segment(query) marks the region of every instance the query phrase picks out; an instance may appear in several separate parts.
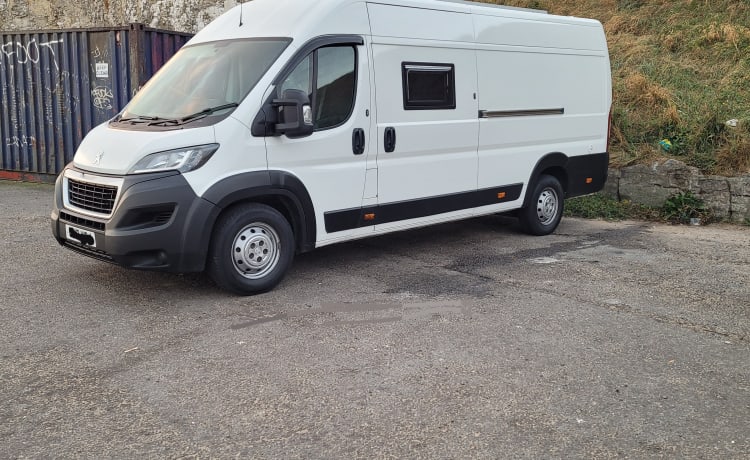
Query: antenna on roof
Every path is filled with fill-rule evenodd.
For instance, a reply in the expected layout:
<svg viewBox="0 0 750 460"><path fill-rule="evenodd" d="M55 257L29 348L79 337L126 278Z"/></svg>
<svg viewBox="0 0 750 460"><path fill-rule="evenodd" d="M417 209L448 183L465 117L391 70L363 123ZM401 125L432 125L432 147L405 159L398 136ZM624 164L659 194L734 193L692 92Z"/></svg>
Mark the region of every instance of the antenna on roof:
<svg viewBox="0 0 750 460"><path fill-rule="evenodd" d="M240 2L240 17L239 26L242 27L243 25L242 17L243 15L243 8L244 2Z"/></svg>

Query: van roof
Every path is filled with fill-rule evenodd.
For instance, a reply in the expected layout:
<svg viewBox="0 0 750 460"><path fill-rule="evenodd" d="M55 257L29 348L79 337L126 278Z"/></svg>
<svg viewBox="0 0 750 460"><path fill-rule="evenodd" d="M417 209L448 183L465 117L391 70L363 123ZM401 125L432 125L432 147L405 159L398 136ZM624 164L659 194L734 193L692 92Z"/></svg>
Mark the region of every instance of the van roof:
<svg viewBox="0 0 750 460"><path fill-rule="evenodd" d="M367 4L376 4L418 8L484 16L498 16L538 21L601 27L596 20L550 15L542 10L536 10L462 0L253 0L241 4L231 9L205 27L189 43L193 44L210 41L256 37L292 37L297 43L319 35L337 34L369 35L371 31L367 13Z"/></svg>

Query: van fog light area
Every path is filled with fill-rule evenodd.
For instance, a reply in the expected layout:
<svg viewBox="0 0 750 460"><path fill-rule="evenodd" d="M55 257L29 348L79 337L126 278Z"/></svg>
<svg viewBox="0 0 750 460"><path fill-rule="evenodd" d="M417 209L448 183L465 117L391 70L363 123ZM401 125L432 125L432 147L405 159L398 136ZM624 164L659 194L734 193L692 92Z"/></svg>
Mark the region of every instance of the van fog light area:
<svg viewBox="0 0 750 460"><path fill-rule="evenodd" d="M129 266L135 269L155 269L165 267L169 265L169 258L166 252L162 250L154 250L150 251L142 251L129 254L125 256Z"/></svg>
<svg viewBox="0 0 750 460"><path fill-rule="evenodd" d="M176 208L176 204L172 203L145 208L137 208L128 210L124 217L120 221L117 226L118 229L134 230L154 227L166 224L170 222L174 214Z"/></svg>

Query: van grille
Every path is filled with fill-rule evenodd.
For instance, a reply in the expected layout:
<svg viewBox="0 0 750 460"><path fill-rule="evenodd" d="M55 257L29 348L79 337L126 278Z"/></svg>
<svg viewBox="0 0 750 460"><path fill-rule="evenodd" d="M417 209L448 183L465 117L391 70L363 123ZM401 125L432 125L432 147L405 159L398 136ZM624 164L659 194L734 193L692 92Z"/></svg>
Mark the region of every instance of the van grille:
<svg viewBox="0 0 750 460"><path fill-rule="evenodd" d="M117 187L86 183L68 179L68 198L70 204L81 209L107 215L112 213L117 192Z"/></svg>

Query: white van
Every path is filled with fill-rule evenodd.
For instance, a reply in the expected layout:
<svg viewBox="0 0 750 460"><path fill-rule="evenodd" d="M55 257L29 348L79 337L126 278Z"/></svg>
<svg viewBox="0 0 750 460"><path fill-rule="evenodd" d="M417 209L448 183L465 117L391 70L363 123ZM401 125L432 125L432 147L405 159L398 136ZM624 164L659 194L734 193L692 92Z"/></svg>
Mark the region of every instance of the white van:
<svg viewBox="0 0 750 460"><path fill-rule="evenodd" d="M564 198L600 191L606 178L611 86L609 59L603 27L596 21L464 1L434 0L255 0L232 9L211 23L180 50L114 119L91 130L58 180L51 228L59 243L80 253L131 268L182 272L207 271L219 286L243 295L268 290L281 280L296 253L339 242L460 219L515 210L523 228L534 236L553 233L563 213Z"/></svg>

